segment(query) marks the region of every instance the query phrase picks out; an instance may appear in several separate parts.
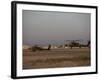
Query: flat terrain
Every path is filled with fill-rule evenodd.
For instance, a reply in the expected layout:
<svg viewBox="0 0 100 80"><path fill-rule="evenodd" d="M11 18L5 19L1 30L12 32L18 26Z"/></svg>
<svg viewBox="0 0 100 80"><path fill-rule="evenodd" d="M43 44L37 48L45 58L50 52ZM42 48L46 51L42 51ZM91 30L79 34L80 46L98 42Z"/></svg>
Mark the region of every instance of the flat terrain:
<svg viewBox="0 0 100 80"><path fill-rule="evenodd" d="M90 49L88 48L77 48L69 49L71 48L67 48L65 49L52 49L48 51L49 50L39 51L34 52L30 51L23 51L23 69L29 69L44 68L48 68L63 67L72 67L85 66L89 66L91 65L90 62L91 64L90 60L91 62L90 57Z"/></svg>

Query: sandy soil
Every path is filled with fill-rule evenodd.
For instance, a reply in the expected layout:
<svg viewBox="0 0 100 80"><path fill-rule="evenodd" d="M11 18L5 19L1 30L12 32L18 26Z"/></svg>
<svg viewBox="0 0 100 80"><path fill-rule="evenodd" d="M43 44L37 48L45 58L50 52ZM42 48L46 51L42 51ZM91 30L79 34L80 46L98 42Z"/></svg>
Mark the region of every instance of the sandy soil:
<svg viewBox="0 0 100 80"><path fill-rule="evenodd" d="M91 62L90 57L90 49L88 48L80 48L82 49L76 48L71 49L67 48L69 49L53 49L49 51L45 50L47 51L38 51L34 52L30 51L23 51L23 69L29 69L48 68L63 67L72 67L85 66L89 66L91 65L90 62L91 64L90 60Z"/></svg>

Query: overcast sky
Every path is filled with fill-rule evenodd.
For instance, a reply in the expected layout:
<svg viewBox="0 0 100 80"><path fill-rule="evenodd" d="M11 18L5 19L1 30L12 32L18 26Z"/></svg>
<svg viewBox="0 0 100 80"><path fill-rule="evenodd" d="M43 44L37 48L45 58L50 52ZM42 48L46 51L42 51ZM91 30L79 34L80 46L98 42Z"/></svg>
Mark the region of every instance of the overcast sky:
<svg viewBox="0 0 100 80"><path fill-rule="evenodd" d="M22 22L23 28L23 44L26 45L31 45L40 44L44 45L53 44L62 44L65 42L63 41L70 40L75 40L79 39L84 40L83 42L87 40L90 40L90 14L88 13L73 13L65 12L67 13L61 12L41 11L24 10L23 11L23 15L22 19L23 23Z"/></svg>

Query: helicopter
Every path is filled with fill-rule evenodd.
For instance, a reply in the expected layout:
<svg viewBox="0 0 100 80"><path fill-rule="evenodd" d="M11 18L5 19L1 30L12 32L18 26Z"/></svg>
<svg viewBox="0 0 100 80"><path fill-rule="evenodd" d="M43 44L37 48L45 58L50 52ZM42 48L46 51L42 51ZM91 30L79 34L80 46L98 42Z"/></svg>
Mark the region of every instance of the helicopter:
<svg viewBox="0 0 100 80"><path fill-rule="evenodd" d="M81 42L84 40L66 40L66 42L65 46L69 46L72 50L73 47L80 47L78 48L86 47L90 48L90 40L88 40L86 46L85 44L81 44Z"/></svg>

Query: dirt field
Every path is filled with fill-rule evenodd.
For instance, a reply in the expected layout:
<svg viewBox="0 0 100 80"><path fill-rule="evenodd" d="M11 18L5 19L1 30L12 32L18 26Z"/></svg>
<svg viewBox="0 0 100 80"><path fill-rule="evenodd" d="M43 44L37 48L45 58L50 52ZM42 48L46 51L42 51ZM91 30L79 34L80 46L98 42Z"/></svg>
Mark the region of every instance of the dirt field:
<svg viewBox="0 0 100 80"><path fill-rule="evenodd" d="M76 48L71 49L67 48L69 49L53 49L49 51L48 50L44 51L38 51L34 52L30 51L23 51L23 69L29 69L44 68L48 68L63 67L71 67L84 66L88 66L92 65L90 63L91 59L90 61L90 49L88 48L80 48L82 49Z"/></svg>

